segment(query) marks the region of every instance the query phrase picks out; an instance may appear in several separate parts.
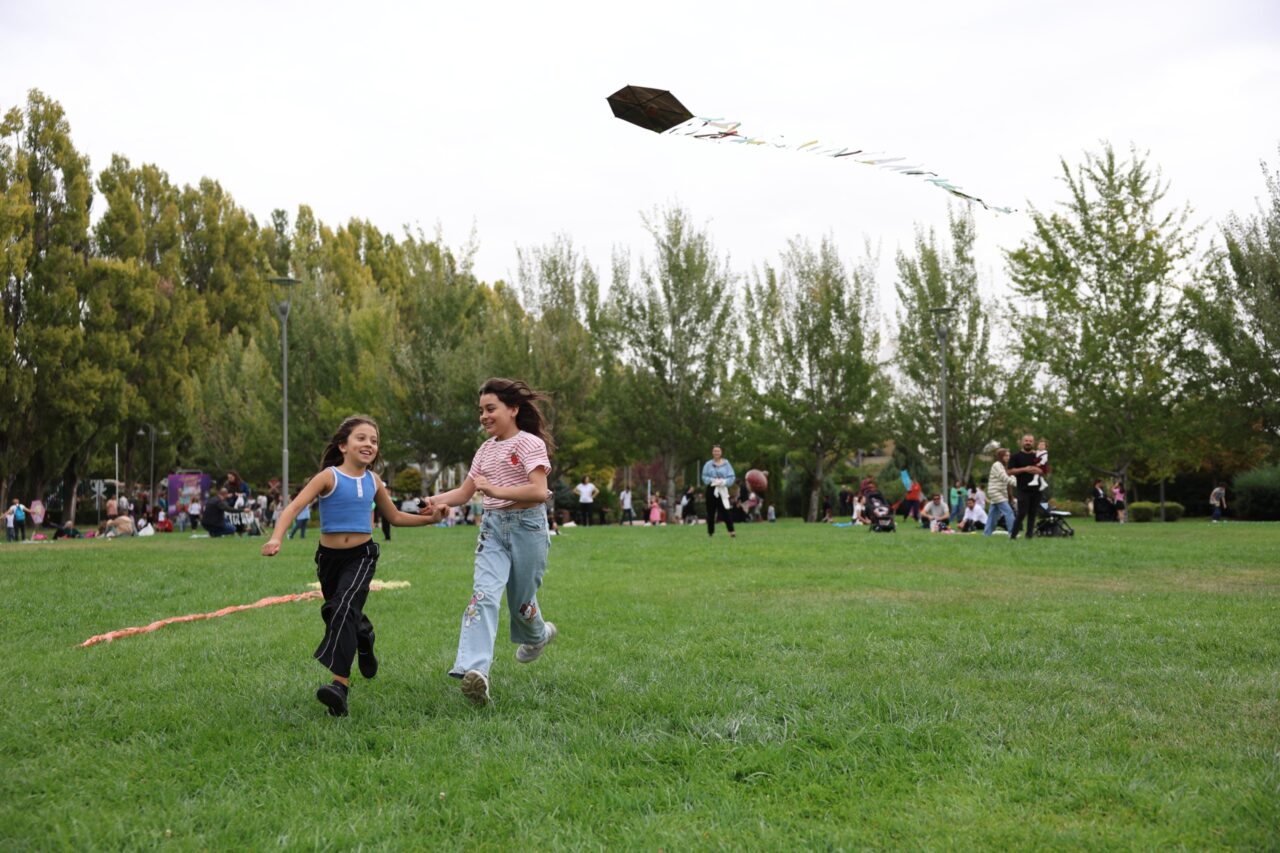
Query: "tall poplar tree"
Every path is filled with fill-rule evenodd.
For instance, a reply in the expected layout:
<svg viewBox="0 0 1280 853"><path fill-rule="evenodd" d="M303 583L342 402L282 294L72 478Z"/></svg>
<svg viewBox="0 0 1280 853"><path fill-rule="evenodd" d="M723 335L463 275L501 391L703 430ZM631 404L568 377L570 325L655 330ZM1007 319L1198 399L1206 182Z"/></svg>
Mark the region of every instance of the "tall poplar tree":
<svg viewBox="0 0 1280 853"><path fill-rule="evenodd" d="M1257 452L1266 448L1246 446L1269 442L1272 449L1280 445L1280 290L1280 171L1273 172L1262 164L1267 193L1256 213L1246 217L1232 216L1222 226L1223 244L1211 254L1206 276L1186 290L1188 319L1197 343L1188 353L1196 397L1210 410L1205 415L1218 425L1204 432L1220 440L1226 447L1206 448L1206 455L1234 454L1233 465L1242 467L1256 460Z"/></svg>
<svg viewBox="0 0 1280 853"><path fill-rule="evenodd" d="M31 493L38 496L62 473L63 453L73 442L73 431L88 417L99 391L93 377L70 370L84 356L85 326L81 323L85 304L86 268L90 252L89 224L92 189L88 158L77 152L70 138L70 128L60 105L34 89L29 94L25 113L9 112L4 127L18 141L8 149L6 196L27 195L12 215L8 229L17 254L5 285L5 318L14 342L9 369L23 374L13 386L27 397L27 405L0 412L0 431L6 459L26 464ZM11 480L8 468L1 479Z"/></svg>
<svg viewBox="0 0 1280 853"><path fill-rule="evenodd" d="M825 237L816 248L800 237L790 239L779 270L766 265L747 291L746 311L751 375L747 381L763 418L778 423L790 447L801 447L812 453L815 459L807 520L816 522L821 504L821 488L829 465L876 438L884 399L877 356L878 342L873 313L874 278L868 268L846 269L831 238Z"/></svg>
<svg viewBox="0 0 1280 853"><path fill-rule="evenodd" d="M1056 213L1030 209L1034 232L1005 257L1016 291L1027 303L1013 324L1022 359L1038 367L1072 414L1073 450L1094 470L1125 477L1136 463L1148 469L1147 479L1159 479L1167 473L1171 435L1167 427L1181 390L1180 357L1185 336L1175 311L1194 243L1186 225L1189 210L1164 210L1167 187L1139 151L1120 158L1109 144L1099 153L1089 153L1075 170L1063 160L1061 178L1068 194Z"/></svg>
<svg viewBox="0 0 1280 853"><path fill-rule="evenodd" d="M1031 376L1017 364L1017 352L1012 350L1018 333L1010 309L980 295L974 252L976 226L969 211L952 211L949 215L949 247L932 233L917 232L913 253L899 252L896 261L898 276L895 286L899 301L894 365L897 381L894 409L895 442L924 450L931 460L941 460L942 362L937 322L947 323L947 440L949 469L954 479L969 481L975 459L991 441L1008 441L1015 413L1022 411L1030 394ZM944 320L930 310L939 308L954 309Z"/></svg>
<svg viewBox="0 0 1280 853"><path fill-rule="evenodd" d="M642 265L637 282L630 281L629 264L616 262L609 303L619 353L627 368L624 381L613 389L613 399L627 430L661 456L665 467L667 496L674 497L676 475L690 462L707 457L723 414L715 408L740 341L734 320L733 279L726 262L717 256L709 234L691 221L688 211L675 207L646 216L644 224L653 241L653 261Z"/></svg>

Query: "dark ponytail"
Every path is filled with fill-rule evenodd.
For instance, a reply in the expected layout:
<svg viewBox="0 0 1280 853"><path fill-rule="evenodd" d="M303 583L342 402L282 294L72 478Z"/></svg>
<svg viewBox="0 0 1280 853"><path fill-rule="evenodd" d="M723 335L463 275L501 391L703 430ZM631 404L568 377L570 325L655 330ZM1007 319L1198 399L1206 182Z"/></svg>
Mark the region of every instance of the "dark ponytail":
<svg viewBox="0 0 1280 853"><path fill-rule="evenodd" d="M343 464L344 458L340 446L347 443L352 432L359 424L367 424L380 433L379 427L372 418L362 415L354 415L345 419L339 426L323 451L321 462L321 467L326 468ZM379 450L370 467L380 464L382 458L379 443Z"/></svg>
<svg viewBox="0 0 1280 853"><path fill-rule="evenodd" d="M555 448L555 443L541 410L535 403L539 401L550 401L550 397L544 393L533 390L524 381L501 378L490 378L480 387L479 395L493 394L507 407L518 407L515 421L518 428L539 438L545 443L548 456L553 456Z"/></svg>

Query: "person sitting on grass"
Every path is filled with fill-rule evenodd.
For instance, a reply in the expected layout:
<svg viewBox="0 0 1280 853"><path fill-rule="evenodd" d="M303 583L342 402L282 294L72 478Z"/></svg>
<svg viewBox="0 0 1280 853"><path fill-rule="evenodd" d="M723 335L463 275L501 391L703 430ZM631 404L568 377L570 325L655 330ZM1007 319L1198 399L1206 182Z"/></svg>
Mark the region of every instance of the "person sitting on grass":
<svg viewBox="0 0 1280 853"><path fill-rule="evenodd" d="M964 513L959 529L962 533L976 533L985 529L987 514L983 508L978 506L974 498L967 498Z"/></svg>
<svg viewBox="0 0 1280 853"><path fill-rule="evenodd" d="M82 532L75 528L73 522L68 520L59 528L55 532L53 536L54 540L65 538L73 539L78 538L82 538Z"/></svg>
<svg viewBox="0 0 1280 853"><path fill-rule="evenodd" d="M930 500L925 506L921 513L922 524L933 532L939 532L948 529L948 523L951 517L950 510L943 501L941 493L936 493L931 496Z"/></svg>
<svg viewBox="0 0 1280 853"><path fill-rule="evenodd" d="M113 519L106 520L99 526L98 536L106 538L113 538L121 536L135 536L135 525L130 516L122 514Z"/></svg>
<svg viewBox="0 0 1280 853"><path fill-rule="evenodd" d="M866 512L866 496L863 494L859 494L854 497L852 507L852 523L856 525L870 525L871 521Z"/></svg>
<svg viewBox="0 0 1280 853"><path fill-rule="evenodd" d="M320 611L326 631L313 656L332 672L332 682L321 686L315 696L333 716L347 716L351 664L358 653L360 674L373 679L379 667L374 652L374 629L363 610L380 551L372 539L372 506L376 505L383 517L395 526L423 526L436 522L442 513L437 507L412 516L397 509L381 479L371 469L380 459L378 426L370 417L350 416L341 423L323 452L322 465L327 466L310 480L283 511L261 553L265 558L278 554L286 534L301 510L319 499L322 530L316 556L317 572L324 601Z"/></svg>

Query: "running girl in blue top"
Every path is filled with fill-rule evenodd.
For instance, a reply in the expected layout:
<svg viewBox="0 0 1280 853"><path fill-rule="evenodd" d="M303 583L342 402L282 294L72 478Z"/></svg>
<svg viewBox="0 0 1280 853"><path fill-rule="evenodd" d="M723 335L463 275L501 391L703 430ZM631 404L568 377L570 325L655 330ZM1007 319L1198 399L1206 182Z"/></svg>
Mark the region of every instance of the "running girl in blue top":
<svg viewBox="0 0 1280 853"><path fill-rule="evenodd" d="M398 511L380 478L371 469L380 459L378 429L372 418L352 415L341 423L322 455L323 470L310 480L282 512L267 543L260 549L263 557L278 554L284 537L296 516L318 498L321 517L321 537L315 559L324 602L320 611L326 631L313 656L331 671L334 681L317 689L317 699L328 707L330 715L347 716L349 679L353 659L358 655L361 675L373 679L379 666L374 653L374 629L363 610L379 554L379 546L372 541L372 509L375 502L383 516L398 526L423 526L440 521L440 511L414 515Z"/></svg>

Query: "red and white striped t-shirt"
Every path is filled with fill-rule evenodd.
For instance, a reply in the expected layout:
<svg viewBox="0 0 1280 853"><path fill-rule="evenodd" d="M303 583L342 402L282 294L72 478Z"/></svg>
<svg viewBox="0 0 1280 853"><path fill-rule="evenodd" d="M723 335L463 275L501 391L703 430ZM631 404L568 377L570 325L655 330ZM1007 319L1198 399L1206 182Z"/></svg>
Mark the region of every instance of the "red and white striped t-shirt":
<svg viewBox="0 0 1280 853"><path fill-rule="evenodd" d="M501 441L493 437L484 442L476 453L468 473L469 478L484 475L494 486L511 487L529 484L529 473L543 467L549 474L551 466L544 441L536 436L520 430L515 436ZM483 499L483 508L494 509L512 506L517 501L494 498L486 495Z"/></svg>

